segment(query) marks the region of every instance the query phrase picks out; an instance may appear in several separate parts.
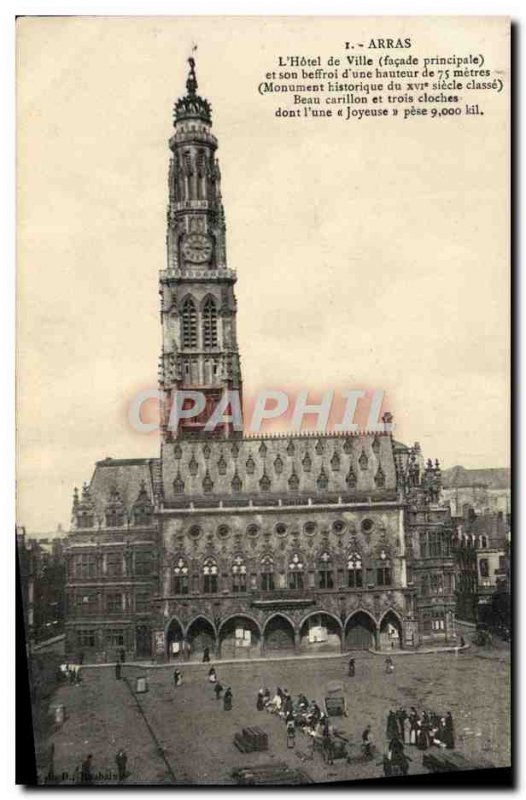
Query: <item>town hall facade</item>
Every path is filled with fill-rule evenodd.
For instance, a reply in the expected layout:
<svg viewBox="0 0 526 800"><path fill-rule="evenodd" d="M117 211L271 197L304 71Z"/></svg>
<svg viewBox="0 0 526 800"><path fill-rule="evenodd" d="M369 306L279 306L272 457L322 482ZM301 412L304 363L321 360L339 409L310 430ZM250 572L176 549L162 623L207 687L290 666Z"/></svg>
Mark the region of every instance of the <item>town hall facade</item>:
<svg viewBox="0 0 526 800"><path fill-rule="evenodd" d="M449 508L440 504L441 478L439 462L424 461L418 443L410 448L394 440L388 425L379 432L246 436L229 422L208 433L204 423L226 392L243 392L236 324L235 271L227 265L226 230L210 104L198 95L194 64L191 58L186 95L176 103L170 162L166 269L160 273L161 316L163 339L159 376L162 404L162 439L159 459L107 459L97 462L91 481L74 494L71 530L66 547L67 580L66 645L68 655L93 660L111 660L123 649L128 658L199 659L208 647L212 658L248 658L256 656L417 648L427 642L455 642L453 532ZM198 390L206 399L201 415L169 425L169 411L180 390Z"/></svg>

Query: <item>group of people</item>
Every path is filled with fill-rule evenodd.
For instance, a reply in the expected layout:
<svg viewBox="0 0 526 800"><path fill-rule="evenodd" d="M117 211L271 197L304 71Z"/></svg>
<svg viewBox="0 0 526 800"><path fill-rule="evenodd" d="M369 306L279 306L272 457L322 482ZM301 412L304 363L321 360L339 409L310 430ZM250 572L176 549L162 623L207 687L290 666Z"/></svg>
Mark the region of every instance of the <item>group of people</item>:
<svg viewBox="0 0 526 800"><path fill-rule="evenodd" d="M388 713L386 732L386 738L390 742L396 739L405 745L415 745L418 749L425 750L434 745L454 750L455 745L454 722L450 710L444 715L425 710L420 713L412 706L408 712L403 708Z"/></svg>
<svg viewBox="0 0 526 800"><path fill-rule="evenodd" d="M315 700L310 700L303 694L298 694L295 701L286 688L277 687L274 696L266 686L258 691L256 701L256 710L261 711L265 710L280 717L285 722L287 737L287 747L294 747L296 732L299 728L303 733L316 737L330 737L331 731L328 715L322 711Z"/></svg>

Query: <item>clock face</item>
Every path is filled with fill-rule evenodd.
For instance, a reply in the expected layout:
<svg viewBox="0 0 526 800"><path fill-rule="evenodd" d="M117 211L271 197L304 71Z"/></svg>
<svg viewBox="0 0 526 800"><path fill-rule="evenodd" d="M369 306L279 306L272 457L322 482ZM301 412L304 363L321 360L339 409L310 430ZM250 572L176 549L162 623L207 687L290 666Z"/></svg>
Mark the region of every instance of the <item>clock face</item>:
<svg viewBox="0 0 526 800"><path fill-rule="evenodd" d="M191 234L185 238L182 248L182 255L187 260L196 263L204 263L210 260L212 253L212 243L209 237L203 234Z"/></svg>

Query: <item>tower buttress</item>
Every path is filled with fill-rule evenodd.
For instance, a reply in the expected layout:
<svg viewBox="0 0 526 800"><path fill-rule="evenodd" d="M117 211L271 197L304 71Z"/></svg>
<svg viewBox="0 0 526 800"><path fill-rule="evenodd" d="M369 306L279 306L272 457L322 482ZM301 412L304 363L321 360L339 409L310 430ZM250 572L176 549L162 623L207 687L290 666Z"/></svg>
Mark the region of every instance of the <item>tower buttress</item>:
<svg viewBox="0 0 526 800"><path fill-rule="evenodd" d="M236 326L235 272L228 267L226 255L226 229L221 195L219 166L216 156L217 140L211 131L211 107L208 101L198 95L194 58L188 58L189 72L186 84L187 93L176 102L174 109L174 134L168 142L172 153L169 169L169 199L167 217L167 267L160 275L161 315L163 333L159 375L160 388L163 399L162 430L164 442L177 438L242 435L226 424L208 434L204 430L204 425L226 390L238 392L240 407L242 386ZM201 392L205 396L206 408L198 418L180 421L175 429L169 426L169 415L177 390L192 390Z"/></svg>

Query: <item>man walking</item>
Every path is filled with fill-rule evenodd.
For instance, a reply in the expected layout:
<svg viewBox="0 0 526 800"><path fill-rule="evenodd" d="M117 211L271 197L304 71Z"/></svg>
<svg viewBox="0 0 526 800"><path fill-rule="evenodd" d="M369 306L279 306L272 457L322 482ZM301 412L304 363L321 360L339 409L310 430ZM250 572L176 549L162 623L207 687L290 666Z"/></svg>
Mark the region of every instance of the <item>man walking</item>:
<svg viewBox="0 0 526 800"><path fill-rule="evenodd" d="M123 782L126 777L126 773L127 755L123 748L120 748L115 757L115 761L117 766L118 774L118 778L119 782Z"/></svg>
<svg viewBox="0 0 526 800"><path fill-rule="evenodd" d="M87 758L82 764L81 768L80 781L83 784L93 784L92 763L92 754L88 754Z"/></svg>

